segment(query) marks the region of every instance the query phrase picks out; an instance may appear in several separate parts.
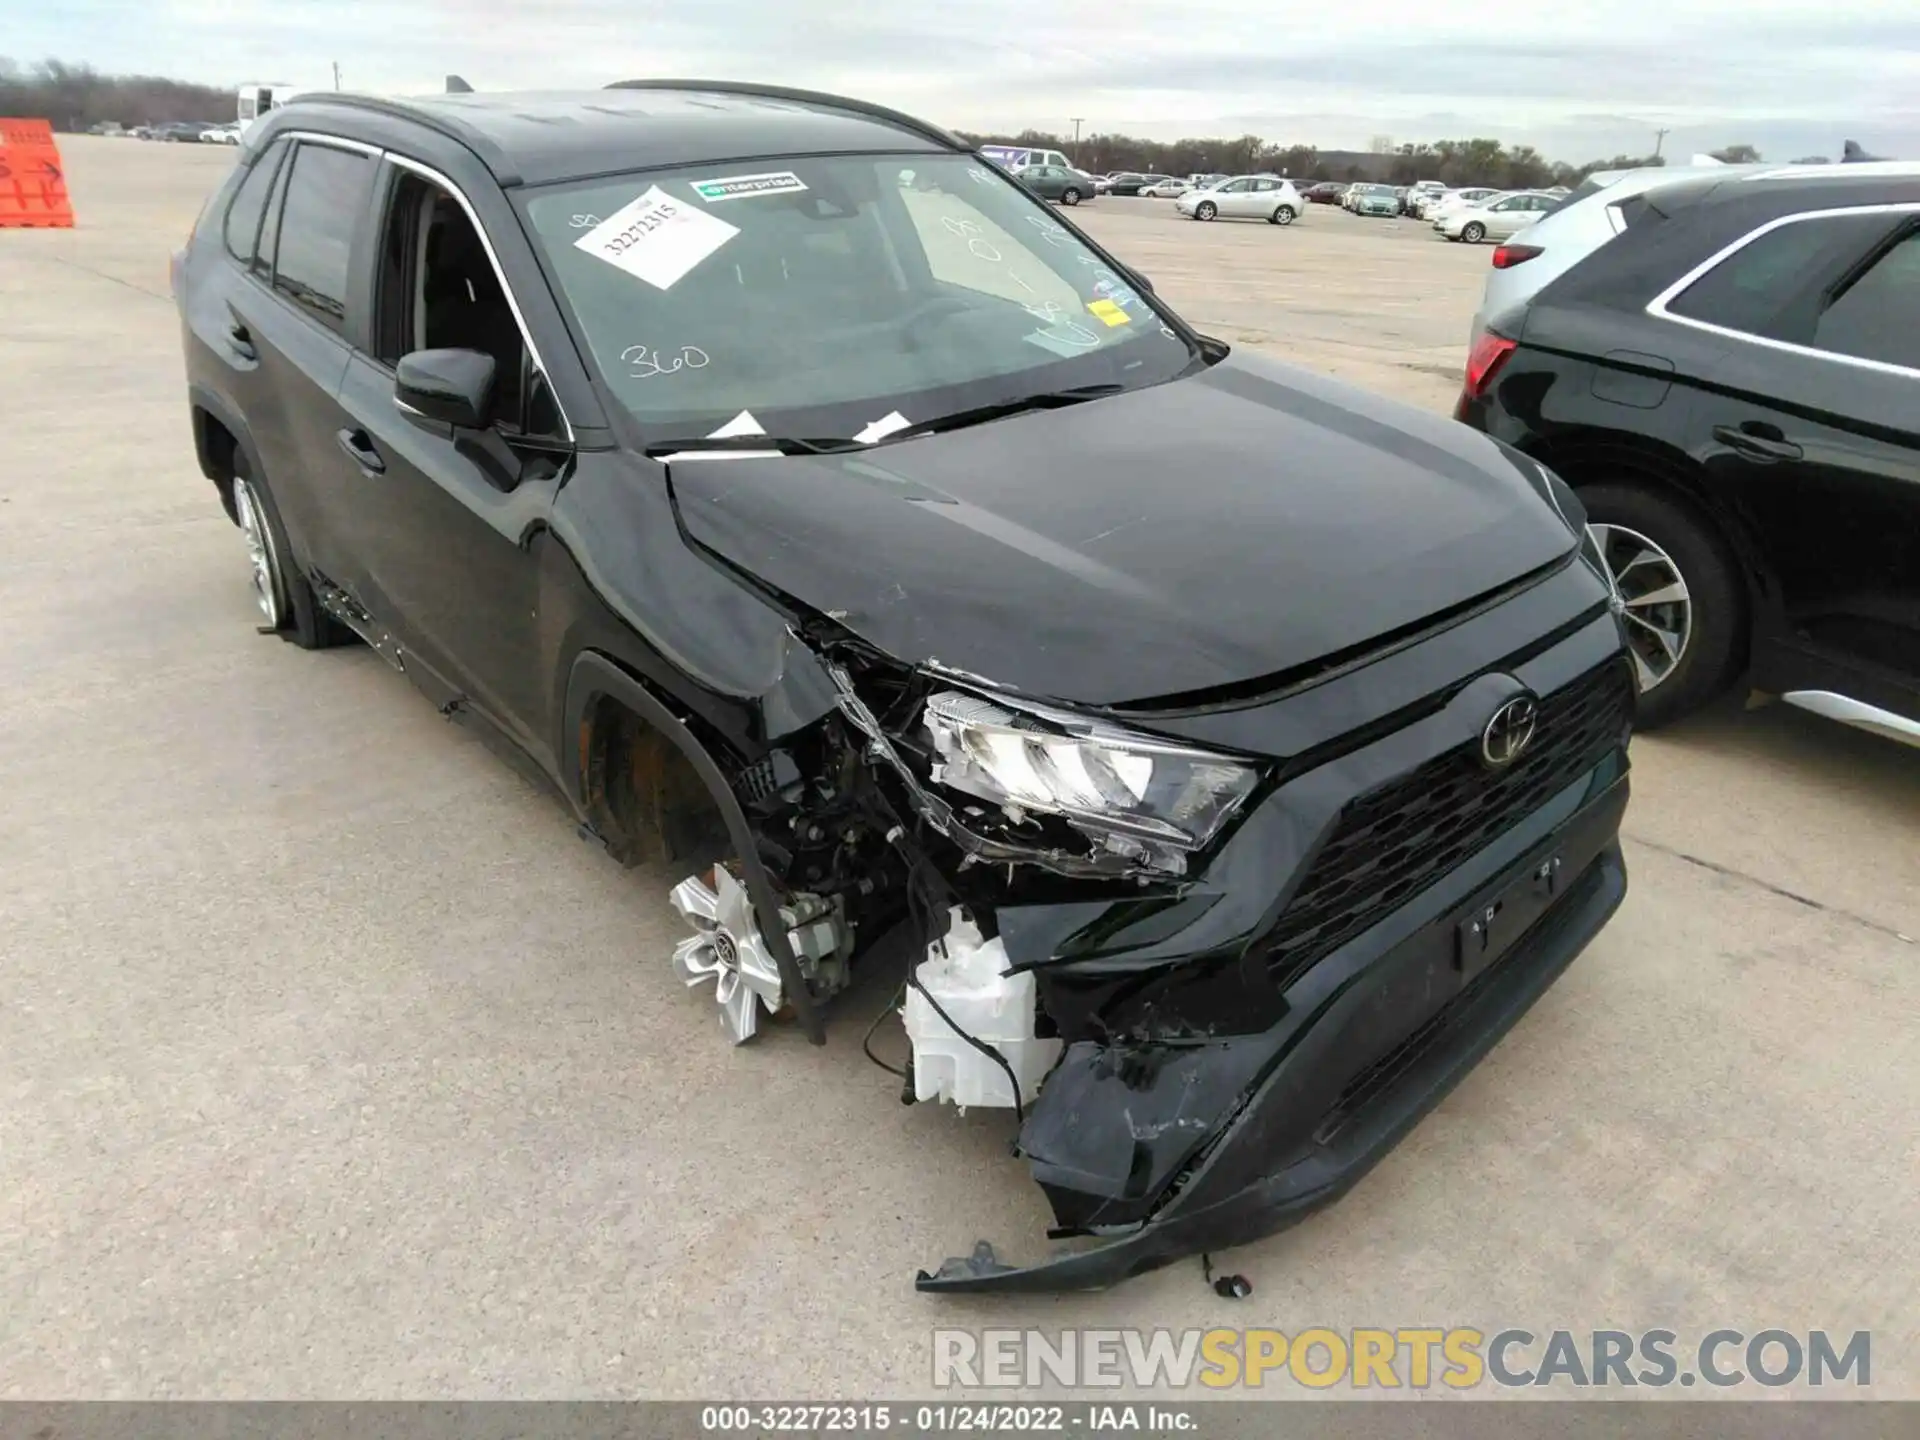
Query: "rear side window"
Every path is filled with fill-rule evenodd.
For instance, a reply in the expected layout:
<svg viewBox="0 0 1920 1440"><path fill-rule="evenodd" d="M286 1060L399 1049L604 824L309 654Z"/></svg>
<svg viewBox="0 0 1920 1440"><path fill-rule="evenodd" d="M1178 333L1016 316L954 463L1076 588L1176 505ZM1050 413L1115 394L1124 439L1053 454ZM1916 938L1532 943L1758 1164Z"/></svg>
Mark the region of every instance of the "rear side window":
<svg viewBox="0 0 1920 1440"><path fill-rule="evenodd" d="M1853 247L1866 248L1873 234L1884 228L1884 216L1833 216L1787 223L1757 235L1667 304L1670 313L1743 333L1777 339L1800 340L1795 317L1814 287L1825 281L1837 256Z"/></svg>
<svg viewBox="0 0 1920 1440"><path fill-rule="evenodd" d="M294 155L279 223L279 233L273 287L332 329L344 328L345 301L354 233L360 223L373 168L370 156L315 143L303 143Z"/></svg>
<svg viewBox="0 0 1920 1440"><path fill-rule="evenodd" d="M256 242L277 171L289 147L288 141L277 142L254 162L231 201L224 221L224 240L229 253L244 264L251 264L255 257Z"/></svg>
<svg viewBox="0 0 1920 1440"><path fill-rule="evenodd" d="M1816 322L1812 345L1821 350L1920 370L1920 233L1908 232L1827 306Z"/></svg>

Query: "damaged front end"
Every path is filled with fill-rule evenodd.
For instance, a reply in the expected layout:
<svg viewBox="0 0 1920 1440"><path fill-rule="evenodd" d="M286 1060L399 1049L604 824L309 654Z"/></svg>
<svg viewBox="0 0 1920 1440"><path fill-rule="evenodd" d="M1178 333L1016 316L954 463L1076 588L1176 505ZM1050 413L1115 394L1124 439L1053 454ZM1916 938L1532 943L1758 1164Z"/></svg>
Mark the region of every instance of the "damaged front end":
<svg viewBox="0 0 1920 1440"><path fill-rule="evenodd" d="M782 894L781 922L813 1007L823 1003L866 963L899 963L883 934L905 937L902 1024L911 1047L902 1098L1012 1108L1019 1127L1016 1147L1053 1207L1056 1254L1028 1267L1004 1263L987 1242L917 1278L921 1290L1053 1290L1102 1287L1183 1257L1265 1236L1344 1192L1488 1050L1604 924L1625 891L1617 840L1633 691L1612 630L1602 617L1511 674L1480 674L1401 726L1359 732L1345 747L1289 761L1044 706L938 664L902 665L843 633L807 634L838 702L826 717L782 740L747 788L757 856ZM687 982L731 986L728 1029L737 1042L791 997L740 931L753 917L725 867L675 892L695 931L675 960ZM1544 743L1522 763L1494 770L1473 759L1486 718L1517 694L1537 697Z"/></svg>

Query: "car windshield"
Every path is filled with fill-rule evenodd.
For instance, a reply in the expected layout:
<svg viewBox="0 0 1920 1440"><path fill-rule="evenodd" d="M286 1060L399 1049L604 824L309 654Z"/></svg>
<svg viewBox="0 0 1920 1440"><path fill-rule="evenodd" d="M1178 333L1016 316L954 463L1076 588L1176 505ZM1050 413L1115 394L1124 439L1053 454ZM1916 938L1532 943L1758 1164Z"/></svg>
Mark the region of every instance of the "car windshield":
<svg viewBox="0 0 1920 1440"><path fill-rule="evenodd" d="M596 367L613 393L653 437L704 437L721 427L734 434L863 439L1029 395L1148 386L1174 378L1199 361L1198 352L1117 269L1001 173L969 155L805 157L653 171L543 187L521 201L525 219Z"/></svg>

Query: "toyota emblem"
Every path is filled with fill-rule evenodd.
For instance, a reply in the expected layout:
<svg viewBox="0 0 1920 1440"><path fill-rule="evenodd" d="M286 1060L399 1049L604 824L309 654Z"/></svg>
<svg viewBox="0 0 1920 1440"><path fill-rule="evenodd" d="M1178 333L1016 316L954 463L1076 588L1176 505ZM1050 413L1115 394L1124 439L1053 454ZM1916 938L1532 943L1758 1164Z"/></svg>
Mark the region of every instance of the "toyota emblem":
<svg viewBox="0 0 1920 1440"><path fill-rule="evenodd" d="M1531 696L1519 696L1503 704L1487 722L1481 736L1481 758L1490 769L1504 769L1518 759L1531 743L1537 723L1537 704Z"/></svg>

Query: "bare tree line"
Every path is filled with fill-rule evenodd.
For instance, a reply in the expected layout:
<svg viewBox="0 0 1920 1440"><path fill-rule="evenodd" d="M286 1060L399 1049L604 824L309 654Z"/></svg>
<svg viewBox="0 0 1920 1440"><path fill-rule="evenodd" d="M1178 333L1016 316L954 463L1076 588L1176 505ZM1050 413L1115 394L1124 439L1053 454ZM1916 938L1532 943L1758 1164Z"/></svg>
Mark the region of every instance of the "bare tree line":
<svg viewBox="0 0 1920 1440"><path fill-rule="evenodd" d="M174 122L221 123L235 118L235 91L155 76L105 76L88 66L50 59L28 66L0 55L0 115L49 120L57 130L83 131L96 124L114 121L127 127Z"/></svg>

